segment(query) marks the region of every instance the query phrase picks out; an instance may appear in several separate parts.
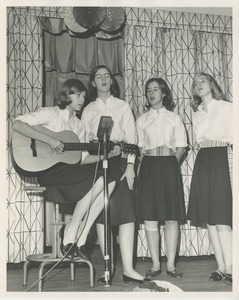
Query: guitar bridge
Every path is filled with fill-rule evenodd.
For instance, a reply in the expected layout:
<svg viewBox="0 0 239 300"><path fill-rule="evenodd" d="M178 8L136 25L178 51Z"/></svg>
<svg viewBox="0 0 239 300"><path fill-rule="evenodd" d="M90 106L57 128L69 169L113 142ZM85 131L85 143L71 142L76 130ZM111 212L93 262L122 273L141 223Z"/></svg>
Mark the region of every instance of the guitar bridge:
<svg viewBox="0 0 239 300"><path fill-rule="evenodd" d="M32 151L33 157L37 157L36 144L35 139L31 138L31 142L30 147Z"/></svg>

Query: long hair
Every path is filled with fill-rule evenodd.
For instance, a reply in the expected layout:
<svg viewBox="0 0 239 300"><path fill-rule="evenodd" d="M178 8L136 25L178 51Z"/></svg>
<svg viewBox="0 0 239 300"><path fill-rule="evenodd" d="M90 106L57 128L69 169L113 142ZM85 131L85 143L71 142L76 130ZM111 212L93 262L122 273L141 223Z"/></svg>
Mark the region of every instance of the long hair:
<svg viewBox="0 0 239 300"><path fill-rule="evenodd" d="M176 105L175 104L173 101L172 96L171 90L170 89L166 82L161 78L151 78L146 82L145 89L145 94L147 101L148 99L147 96L147 90L150 83L155 82L157 83L161 91L164 95L162 102L164 107L168 110L171 111L173 111ZM148 101L145 106L148 110L151 106L151 105Z"/></svg>
<svg viewBox="0 0 239 300"><path fill-rule="evenodd" d="M198 106L202 103L202 99L196 93L195 86L195 82L198 78L200 76L205 76L208 80L210 84L211 88L211 92L213 99L218 100L226 100L226 97L222 90L214 78L209 74L202 72L200 72L196 74L193 80L192 89L191 87L192 98L193 98L190 103L190 105L195 113L198 109Z"/></svg>
<svg viewBox="0 0 239 300"><path fill-rule="evenodd" d="M77 79L69 79L64 82L63 83L58 93L58 98L56 102L56 105L61 109L65 109L67 105L71 104L72 101L70 100L69 95L77 93L85 92L87 91L85 86L82 81L81 81Z"/></svg>
<svg viewBox="0 0 239 300"><path fill-rule="evenodd" d="M97 89L92 84L95 78L95 74L96 74L98 70L102 69L106 69L109 73L112 80L111 88L110 89L111 95L118 98L120 94L119 86L117 82L111 71L107 66L103 65L99 65L92 69L89 80L89 92L88 97L89 95L89 101L95 101L98 96Z"/></svg>

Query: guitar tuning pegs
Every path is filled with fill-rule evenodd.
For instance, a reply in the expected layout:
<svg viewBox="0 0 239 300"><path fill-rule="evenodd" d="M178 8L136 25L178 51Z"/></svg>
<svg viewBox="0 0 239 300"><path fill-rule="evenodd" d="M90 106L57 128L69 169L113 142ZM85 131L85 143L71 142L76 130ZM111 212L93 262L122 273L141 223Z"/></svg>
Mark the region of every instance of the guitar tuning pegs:
<svg viewBox="0 0 239 300"><path fill-rule="evenodd" d="M126 155L127 156L129 154L133 154L137 156L141 155L140 154L138 146L136 144L124 143L122 145L122 150Z"/></svg>

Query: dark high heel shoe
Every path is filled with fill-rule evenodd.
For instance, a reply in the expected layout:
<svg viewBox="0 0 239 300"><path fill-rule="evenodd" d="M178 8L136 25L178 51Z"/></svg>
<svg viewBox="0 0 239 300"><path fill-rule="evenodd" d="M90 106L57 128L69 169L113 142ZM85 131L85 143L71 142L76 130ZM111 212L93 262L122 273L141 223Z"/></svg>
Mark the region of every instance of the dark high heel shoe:
<svg viewBox="0 0 239 300"><path fill-rule="evenodd" d="M134 282L141 284L146 281L151 281L151 279L149 278L145 278L142 280L137 279L127 276L123 274L123 282L127 283Z"/></svg>
<svg viewBox="0 0 239 300"><path fill-rule="evenodd" d="M75 244L74 245L73 250L73 254L74 258L81 258L85 260L90 260L89 256L86 250L85 245L83 245L79 247Z"/></svg>
<svg viewBox="0 0 239 300"><path fill-rule="evenodd" d="M102 284L104 285L105 283L105 278L106 277L102 276L97 279L97 283Z"/></svg>
<svg viewBox="0 0 239 300"><path fill-rule="evenodd" d="M105 277L103 274L102 276L98 278L97 283L101 284L105 284ZM115 275L115 270L114 270L111 275L111 283Z"/></svg>
<svg viewBox="0 0 239 300"><path fill-rule="evenodd" d="M59 235L61 240L60 246L60 250L63 256L68 258L72 260L73 256L74 245L73 243L69 243L66 245L63 244L64 235L65 225L63 225L60 230L60 231Z"/></svg>

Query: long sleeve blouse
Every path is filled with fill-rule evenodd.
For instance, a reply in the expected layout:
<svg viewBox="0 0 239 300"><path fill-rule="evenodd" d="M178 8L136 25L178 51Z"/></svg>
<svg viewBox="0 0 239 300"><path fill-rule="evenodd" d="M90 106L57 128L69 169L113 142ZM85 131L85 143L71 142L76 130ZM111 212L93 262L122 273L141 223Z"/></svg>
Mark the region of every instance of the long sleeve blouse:
<svg viewBox="0 0 239 300"><path fill-rule="evenodd" d="M232 145L233 141L233 106L231 102L222 100L217 100L213 99L208 103L207 112L202 109L202 103L198 108L197 112L194 113L193 118L193 126L197 143L201 144L200 143L205 140L214 140L226 142Z"/></svg>
<svg viewBox="0 0 239 300"><path fill-rule="evenodd" d="M180 116L173 112L169 111L164 107L158 110L151 109L137 119L136 123L138 134L139 141L138 146L142 148L143 151L153 149L161 146L165 146L171 149L175 152L178 147L187 147L187 138L186 131Z"/></svg>

